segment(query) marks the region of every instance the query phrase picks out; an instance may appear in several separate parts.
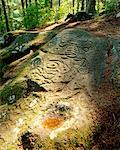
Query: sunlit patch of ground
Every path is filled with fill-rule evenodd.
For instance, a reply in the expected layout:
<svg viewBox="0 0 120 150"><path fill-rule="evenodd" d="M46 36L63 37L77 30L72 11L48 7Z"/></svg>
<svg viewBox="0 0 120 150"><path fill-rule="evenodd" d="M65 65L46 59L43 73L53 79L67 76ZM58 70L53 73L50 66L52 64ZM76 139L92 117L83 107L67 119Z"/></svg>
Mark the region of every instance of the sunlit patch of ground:
<svg viewBox="0 0 120 150"><path fill-rule="evenodd" d="M40 31L46 31L53 30L57 28L57 30L62 30L66 28L70 28L74 27L86 29L88 31L96 35L101 36L110 36L114 38L119 38L120 36L120 18L116 19L117 18L110 18L108 17L107 19L102 17L98 17L98 19L88 20L89 21L84 21L69 23L57 23L47 27L43 29L37 29Z"/></svg>

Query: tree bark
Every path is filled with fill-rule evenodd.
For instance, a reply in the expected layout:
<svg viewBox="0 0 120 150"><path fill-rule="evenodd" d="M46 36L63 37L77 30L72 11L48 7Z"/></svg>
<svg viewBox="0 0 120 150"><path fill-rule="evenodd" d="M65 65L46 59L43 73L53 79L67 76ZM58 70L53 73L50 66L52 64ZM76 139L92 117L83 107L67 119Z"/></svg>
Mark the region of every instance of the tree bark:
<svg viewBox="0 0 120 150"><path fill-rule="evenodd" d="M10 31L8 19L6 11L6 6L4 0L0 0L2 1L2 5L4 13L4 15L6 26L6 31L9 32Z"/></svg>
<svg viewBox="0 0 120 150"><path fill-rule="evenodd" d="M1 21L0 26L0 35L2 31L2 7L0 3L0 23Z"/></svg>
<svg viewBox="0 0 120 150"><path fill-rule="evenodd" d="M73 0L73 13L74 15L74 10L75 0Z"/></svg>
<svg viewBox="0 0 120 150"><path fill-rule="evenodd" d="M81 9L83 12L84 8L84 0L82 0L81 5Z"/></svg>
<svg viewBox="0 0 120 150"><path fill-rule="evenodd" d="M28 2L29 1L25 0L26 5L26 9L28 6Z"/></svg>
<svg viewBox="0 0 120 150"><path fill-rule="evenodd" d="M50 8L54 7L53 6L53 4L52 0L50 0Z"/></svg>
<svg viewBox="0 0 120 150"><path fill-rule="evenodd" d="M6 0L6 6L7 14L9 15L7 15L9 23L9 26L12 30L13 26L13 22L11 16L11 8L10 4L11 0Z"/></svg>
<svg viewBox="0 0 120 150"><path fill-rule="evenodd" d="M21 0L21 4L23 13L23 16L25 16L24 6L24 2L25 1Z"/></svg>
<svg viewBox="0 0 120 150"><path fill-rule="evenodd" d="M95 14L96 10L95 8L96 2L96 0L89 0L88 10L88 14L89 13Z"/></svg>
<svg viewBox="0 0 120 150"><path fill-rule="evenodd" d="M60 1L60 0L59 1L59 8L61 4Z"/></svg>
<svg viewBox="0 0 120 150"><path fill-rule="evenodd" d="M77 13L79 10L80 4L80 0L77 0Z"/></svg>
<svg viewBox="0 0 120 150"><path fill-rule="evenodd" d="M89 4L89 0L86 0L86 13L88 13Z"/></svg>
<svg viewBox="0 0 120 150"><path fill-rule="evenodd" d="M98 0L97 9L99 15L100 5L100 0Z"/></svg>

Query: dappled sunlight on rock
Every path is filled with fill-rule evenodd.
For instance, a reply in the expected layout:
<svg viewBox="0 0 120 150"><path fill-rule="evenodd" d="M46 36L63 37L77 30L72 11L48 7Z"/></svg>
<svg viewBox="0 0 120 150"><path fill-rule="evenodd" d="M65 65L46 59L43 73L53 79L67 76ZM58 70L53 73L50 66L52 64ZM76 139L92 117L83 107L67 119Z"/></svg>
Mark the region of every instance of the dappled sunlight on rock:
<svg viewBox="0 0 120 150"><path fill-rule="evenodd" d="M27 141L30 146L35 149L38 144L42 149L44 146L51 150L57 149L56 147L60 146L65 149L82 149L84 148L89 149L93 141L94 135L101 126L103 122L104 116L106 120L105 114L107 106L113 106L110 100L114 93L110 94L111 88L106 89L110 84L103 80L103 76L105 76L106 70L106 59L110 42L106 38L96 37L84 30L73 28L71 29L67 29L61 32L37 51L31 53L16 61L10 64L11 70L13 66L13 70L18 72L14 72L14 80L2 89L0 101L0 125L1 129L0 136L0 144L7 149L18 145L19 141L24 148ZM42 38L38 37L30 42L29 44L33 43L38 44L40 40L45 38L48 33L47 31ZM94 23L89 27L93 29L97 28L98 24ZM54 35L51 33L50 37Z"/></svg>

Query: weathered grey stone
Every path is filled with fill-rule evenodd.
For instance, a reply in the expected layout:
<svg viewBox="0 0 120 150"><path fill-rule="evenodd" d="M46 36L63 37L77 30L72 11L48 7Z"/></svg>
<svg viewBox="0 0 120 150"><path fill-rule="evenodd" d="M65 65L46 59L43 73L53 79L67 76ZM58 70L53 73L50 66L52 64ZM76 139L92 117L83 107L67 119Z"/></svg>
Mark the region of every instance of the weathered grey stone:
<svg viewBox="0 0 120 150"><path fill-rule="evenodd" d="M29 78L44 87L48 90L56 91L56 89L53 90L53 86L48 87L48 85L61 83L70 84L70 82L76 80L76 87L78 88L83 79L80 74L88 74L89 76L89 82L91 83L90 75L92 79L92 83L99 84L102 78L102 74L104 69L105 61L105 56L107 52L108 43L106 39L99 38L93 37L85 31L76 29L70 29L64 31L59 34L44 46L42 49L49 52L44 56L44 57L40 65L34 69L30 70ZM81 81L79 78L81 77Z"/></svg>
<svg viewBox="0 0 120 150"><path fill-rule="evenodd" d="M24 90L25 90L24 97L20 95L18 100L14 103L10 105L5 106L5 113L2 108L0 119L1 122L0 127L1 128L0 135L0 144L3 149L18 148L18 139L24 144L23 136L31 143L28 145L34 147L34 149L45 149L56 150L59 146L63 149L69 149L71 146L71 149L82 149L83 147L86 149L90 149L91 141L91 137L95 131L96 127L100 123L99 108L94 99L93 91L92 87L97 86L101 83L103 71L104 71L106 55L108 47L108 41L104 38L97 38L91 35L87 32L83 30L79 29L67 29L62 32L52 39L52 40L42 47L42 52L47 52L41 57L40 53L33 59L30 67L24 75L24 79L27 83L27 85ZM11 92L6 97L2 97L5 99L11 97ZM4 116L9 113L9 118ZM35 139L31 142L30 138ZM5 92L1 92L4 94ZM26 135L29 137L25 137Z"/></svg>

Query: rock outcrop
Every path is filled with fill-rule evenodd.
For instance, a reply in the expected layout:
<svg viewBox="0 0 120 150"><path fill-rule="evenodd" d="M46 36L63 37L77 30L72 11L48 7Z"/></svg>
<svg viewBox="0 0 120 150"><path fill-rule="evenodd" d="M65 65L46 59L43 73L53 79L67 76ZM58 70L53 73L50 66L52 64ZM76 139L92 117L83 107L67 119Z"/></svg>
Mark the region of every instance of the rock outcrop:
<svg viewBox="0 0 120 150"><path fill-rule="evenodd" d="M105 103L109 103L105 98L100 97L99 92L97 97L93 96L97 94L96 90L103 80L104 71L106 66L106 61L109 45L109 41L105 38L95 37L82 29L68 29L63 31L42 47L41 47L37 56L31 59L29 67L24 69L8 86L2 89L0 112L0 140L1 150L10 149L12 150L17 149L48 149L52 150L59 149L91 149L91 146L93 138L93 134L100 126L102 116L101 115L101 107L103 98ZM10 87L10 93L6 95L6 90Z"/></svg>

